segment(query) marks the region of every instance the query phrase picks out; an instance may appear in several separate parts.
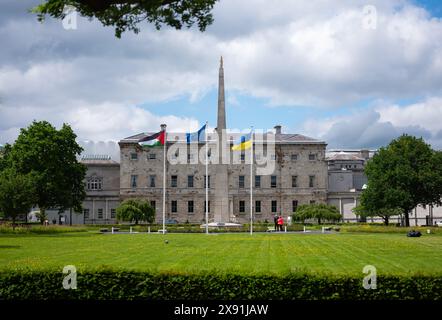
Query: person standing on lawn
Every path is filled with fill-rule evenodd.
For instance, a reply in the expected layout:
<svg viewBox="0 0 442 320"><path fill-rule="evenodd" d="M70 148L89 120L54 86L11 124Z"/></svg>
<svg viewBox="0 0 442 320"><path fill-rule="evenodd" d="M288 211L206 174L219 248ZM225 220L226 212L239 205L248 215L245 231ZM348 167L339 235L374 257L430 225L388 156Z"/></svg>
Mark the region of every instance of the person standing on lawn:
<svg viewBox="0 0 442 320"><path fill-rule="evenodd" d="M277 230L278 232L279 228L278 222L279 216L275 214L274 217L274 226L276 232Z"/></svg>
<svg viewBox="0 0 442 320"><path fill-rule="evenodd" d="M283 217L281 216L279 216L278 221L279 231L283 231L283 222L284 224Z"/></svg>

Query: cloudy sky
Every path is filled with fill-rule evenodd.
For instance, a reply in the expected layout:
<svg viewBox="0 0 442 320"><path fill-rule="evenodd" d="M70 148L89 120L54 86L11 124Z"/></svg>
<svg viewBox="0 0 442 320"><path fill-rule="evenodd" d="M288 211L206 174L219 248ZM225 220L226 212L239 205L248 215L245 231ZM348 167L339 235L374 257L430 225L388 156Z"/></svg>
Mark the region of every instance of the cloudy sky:
<svg viewBox="0 0 442 320"><path fill-rule="evenodd" d="M203 34L196 29L175 30L164 28L158 31L144 22L140 34L124 33L121 39L114 38L114 29L102 26L97 22L78 18L76 30L65 30L61 21L47 19L43 24L27 11L41 0L1 0L0 5L0 143L13 142L20 130L34 120L47 120L58 127L63 123L70 123L89 152L104 152L115 147L112 142L137 133L158 130L161 123L167 123L169 131L194 131L207 120L212 127L216 126L217 76L220 55L224 57L228 127L242 129L252 126L268 130L280 123L285 133L299 133L326 140L330 148L378 148L404 132L421 137L437 148L442 148L442 6L439 1L385 0L360 1L294 0L220 0L213 11L215 22Z"/></svg>

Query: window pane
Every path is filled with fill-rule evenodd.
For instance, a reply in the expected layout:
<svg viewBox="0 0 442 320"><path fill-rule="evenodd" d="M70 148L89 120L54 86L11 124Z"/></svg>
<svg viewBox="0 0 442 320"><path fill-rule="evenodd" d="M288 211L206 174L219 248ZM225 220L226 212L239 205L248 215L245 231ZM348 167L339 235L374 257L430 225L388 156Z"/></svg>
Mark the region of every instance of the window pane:
<svg viewBox="0 0 442 320"><path fill-rule="evenodd" d="M131 187L133 188L137 187L137 177L139 176L135 175L132 175L131 178Z"/></svg>
<svg viewBox="0 0 442 320"><path fill-rule="evenodd" d="M137 160L138 158L138 154L136 153L131 153L131 160Z"/></svg>
<svg viewBox="0 0 442 320"><path fill-rule="evenodd" d="M188 178L188 187L191 188L194 186L194 177L193 175L189 175Z"/></svg>
<svg viewBox="0 0 442 320"><path fill-rule="evenodd" d="M239 204L239 212L245 212L245 201L240 201Z"/></svg>
<svg viewBox="0 0 442 320"><path fill-rule="evenodd" d="M261 211L261 201L256 201L255 204L255 211L256 213L260 213Z"/></svg>
<svg viewBox="0 0 442 320"><path fill-rule="evenodd" d="M177 187L177 177L178 176L175 175L171 176L171 187Z"/></svg>
<svg viewBox="0 0 442 320"><path fill-rule="evenodd" d="M255 186L256 188L260 188L261 184L261 176L255 176Z"/></svg>
<svg viewBox="0 0 442 320"><path fill-rule="evenodd" d="M244 183L245 179L244 181L245 177L243 176L239 176L239 188L244 188Z"/></svg>
<svg viewBox="0 0 442 320"><path fill-rule="evenodd" d="M297 176L292 176L292 187L297 187Z"/></svg>
<svg viewBox="0 0 442 320"><path fill-rule="evenodd" d="M314 187L314 184L315 176L309 176L309 186L310 188Z"/></svg>
<svg viewBox="0 0 442 320"><path fill-rule="evenodd" d="M192 201L188 201L188 211L189 213L193 213L194 211L194 202Z"/></svg>
<svg viewBox="0 0 442 320"><path fill-rule="evenodd" d="M271 176L271 186L272 188L276 188L277 182L277 177L275 176Z"/></svg>
<svg viewBox="0 0 442 320"><path fill-rule="evenodd" d="M177 201L172 201L171 206L171 211L174 213L178 212L177 211Z"/></svg>
<svg viewBox="0 0 442 320"><path fill-rule="evenodd" d="M148 178L150 179L150 183L149 186L153 188L154 186L155 188L155 175L152 175Z"/></svg>
<svg viewBox="0 0 442 320"><path fill-rule="evenodd" d="M271 203L272 211L273 213L277 212L277 201L273 200Z"/></svg>

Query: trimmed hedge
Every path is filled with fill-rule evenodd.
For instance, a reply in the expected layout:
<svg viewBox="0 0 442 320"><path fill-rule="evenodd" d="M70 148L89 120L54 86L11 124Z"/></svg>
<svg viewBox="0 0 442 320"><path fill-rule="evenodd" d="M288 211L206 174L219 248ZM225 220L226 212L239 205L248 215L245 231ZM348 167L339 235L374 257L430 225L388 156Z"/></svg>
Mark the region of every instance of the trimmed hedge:
<svg viewBox="0 0 442 320"><path fill-rule="evenodd" d="M65 290L62 286L62 281L65 275L57 271L40 272L34 271L4 271L0 273L0 300L107 300L247 300L412 300L442 300L442 276L423 276L419 275L401 276L377 276L377 290L365 290L362 285L363 276L334 276L293 273L281 276L261 275L215 274L204 273L196 274L149 273L145 272L100 270L95 272L90 271L78 273L77 290Z"/></svg>

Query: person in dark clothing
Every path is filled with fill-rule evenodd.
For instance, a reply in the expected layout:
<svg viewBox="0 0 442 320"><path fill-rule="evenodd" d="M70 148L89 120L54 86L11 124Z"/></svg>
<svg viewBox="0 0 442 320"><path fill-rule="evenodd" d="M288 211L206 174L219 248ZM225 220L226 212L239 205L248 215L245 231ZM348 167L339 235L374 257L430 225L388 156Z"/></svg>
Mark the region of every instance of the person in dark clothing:
<svg viewBox="0 0 442 320"><path fill-rule="evenodd" d="M275 214L274 217L274 223L275 231L278 231L279 230L278 221L279 218L278 215Z"/></svg>

